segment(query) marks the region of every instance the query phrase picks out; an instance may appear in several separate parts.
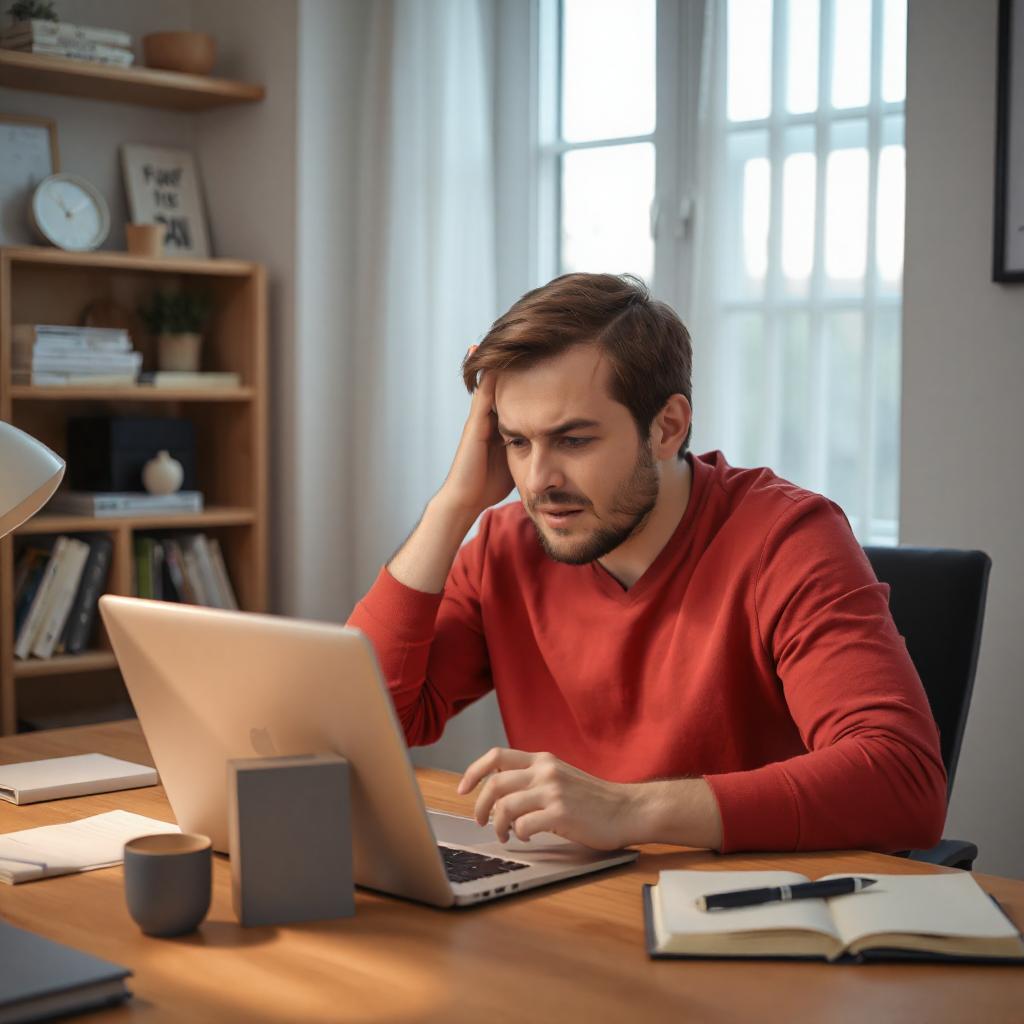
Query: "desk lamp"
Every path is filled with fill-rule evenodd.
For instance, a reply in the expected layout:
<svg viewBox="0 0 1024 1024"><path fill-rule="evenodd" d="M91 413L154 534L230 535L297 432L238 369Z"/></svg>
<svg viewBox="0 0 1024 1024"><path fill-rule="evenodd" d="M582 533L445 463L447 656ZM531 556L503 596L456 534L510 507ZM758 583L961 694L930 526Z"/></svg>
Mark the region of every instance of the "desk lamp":
<svg viewBox="0 0 1024 1024"><path fill-rule="evenodd" d="M0 539L27 520L49 500L62 479L65 467L64 461L39 441L7 422L0 420Z"/></svg>

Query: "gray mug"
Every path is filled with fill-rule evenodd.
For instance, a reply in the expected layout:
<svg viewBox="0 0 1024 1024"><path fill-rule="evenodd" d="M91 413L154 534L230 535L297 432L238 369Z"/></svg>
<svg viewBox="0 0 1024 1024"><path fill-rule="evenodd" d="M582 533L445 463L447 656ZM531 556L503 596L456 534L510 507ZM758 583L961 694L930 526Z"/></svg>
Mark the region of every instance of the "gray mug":
<svg viewBox="0 0 1024 1024"><path fill-rule="evenodd" d="M130 914L146 935L165 937L180 935L193 931L205 918L211 900L211 840L204 835L167 833L139 837L126 843L124 851L124 873L126 900Z"/></svg>

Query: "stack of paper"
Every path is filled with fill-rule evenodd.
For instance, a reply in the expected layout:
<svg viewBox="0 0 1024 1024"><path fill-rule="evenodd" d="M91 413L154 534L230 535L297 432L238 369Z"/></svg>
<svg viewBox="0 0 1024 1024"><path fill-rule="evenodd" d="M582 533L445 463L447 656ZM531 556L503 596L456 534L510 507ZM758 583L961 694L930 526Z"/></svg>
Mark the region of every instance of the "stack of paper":
<svg viewBox="0 0 1024 1024"><path fill-rule="evenodd" d="M12 884L117 865L123 862L124 843L141 836L159 833L178 833L181 829L176 825L121 810L117 810L85 818L69 823L39 827L0 835L0 881Z"/></svg>

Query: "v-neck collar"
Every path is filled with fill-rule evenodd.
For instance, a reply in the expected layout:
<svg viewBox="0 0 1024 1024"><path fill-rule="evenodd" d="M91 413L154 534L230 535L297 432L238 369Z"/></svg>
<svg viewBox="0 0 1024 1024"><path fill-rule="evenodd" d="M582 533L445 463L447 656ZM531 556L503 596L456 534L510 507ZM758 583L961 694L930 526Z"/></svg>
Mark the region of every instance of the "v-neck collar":
<svg viewBox="0 0 1024 1024"><path fill-rule="evenodd" d="M634 604L660 583L668 570L684 558L692 542L693 531L692 527L706 498L712 467L688 453L685 457L691 467L691 488L685 512L667 542L651 564L636 582L628 590L596 560L590 564L594 580L603 593L624 606Z"/></svg>

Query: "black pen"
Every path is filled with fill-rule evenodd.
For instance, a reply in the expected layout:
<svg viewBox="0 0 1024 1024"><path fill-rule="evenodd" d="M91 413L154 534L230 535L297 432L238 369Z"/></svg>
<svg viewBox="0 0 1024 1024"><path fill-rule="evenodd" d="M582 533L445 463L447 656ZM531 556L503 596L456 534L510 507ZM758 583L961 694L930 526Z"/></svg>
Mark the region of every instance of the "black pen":
<svg viewBox="0 0 1024 1024"><path fill-rule="evenodd" d="M696 904L699 909L708 911L712 910L745 907L764 903L813 898L826 898L859 892L874 884L878 880L861 877L844 877L824 881L768 888L758 888L708 894L697 899Z"/></svg>

